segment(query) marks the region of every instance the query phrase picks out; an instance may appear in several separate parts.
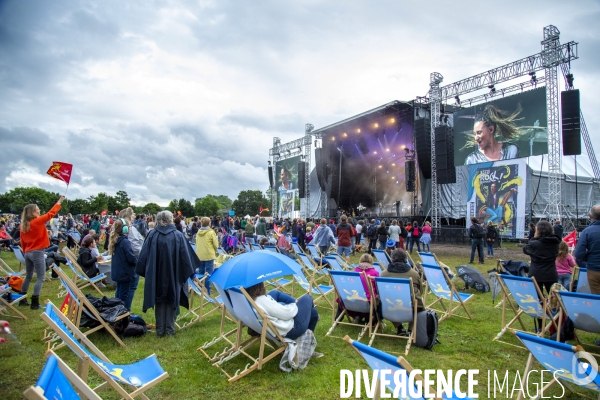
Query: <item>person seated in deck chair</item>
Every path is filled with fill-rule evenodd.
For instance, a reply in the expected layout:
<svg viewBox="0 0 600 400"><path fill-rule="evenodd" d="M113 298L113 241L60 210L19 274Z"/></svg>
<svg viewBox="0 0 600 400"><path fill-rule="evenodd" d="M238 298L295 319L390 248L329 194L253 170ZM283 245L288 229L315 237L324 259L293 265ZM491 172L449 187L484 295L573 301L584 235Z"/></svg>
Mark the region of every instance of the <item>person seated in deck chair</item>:
<svg viewBox="0 0 600 400"><path fill-rule="evenodd" d="M310 294L306 294L297 299L277 290L272 290L267 293L263 282L246 288L247 293L255 302L258 307L263 311L282 337L293 340L299 339L308 329L314 332L319 318L318 312L314 305L313 300ZM312 358L323 357L322 353L313 352Z"/></svg>
<svg viewBox="0 0 600 400"><path fill-rule="evenodd" d="M373 257L369 254L363 254L360 259L358 266L354 270L354 272L364 272L367 277L361 276L362 284L368 301L371 302L371 297L367 280L370 277L379 277L379 272L373 267ZM369 319L369 313L354 312L349 310L346 313L352 318L354 323L359 324ZM337 320L344 308L342 300L338 297L336 300L338 307L335 319ZM375 290L375 294L377 297L376 288Z"/></svg>

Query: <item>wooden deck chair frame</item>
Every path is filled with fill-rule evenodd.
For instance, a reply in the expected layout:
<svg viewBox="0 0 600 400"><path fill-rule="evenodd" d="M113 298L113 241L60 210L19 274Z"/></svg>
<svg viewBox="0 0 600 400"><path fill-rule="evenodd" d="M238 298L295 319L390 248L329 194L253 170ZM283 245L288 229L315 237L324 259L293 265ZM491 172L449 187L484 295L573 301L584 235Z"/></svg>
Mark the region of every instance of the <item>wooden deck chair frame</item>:
<svg viewBox="0 0 600 400"><path fill-rule="evenodd" d="M422 281L424 280L424 273L419 263L417 263L413 260L408 251L405 251L407 256L407 260L410 264L413 269L418 272L419 276Z"/></svg>
<svg viewBox="0 0 600 400"><path fill-rule="evenodd" d="M138 387L132 384L127 385L136 389L129 393L121 386L126 384L118 379L118 375L115 375L120 371L109 372L105 370L106 366L100 365L102 362L112 364L112 363L67 317L63 315L57 307L48 300L46 300L46 305L60 320L71 333L71 335L66 334L46 312L42 313L40 316L49 326L55 333L48 342L49 350L55 350L58 346L50 348L50 343L56 340L60 340L76 354L79 360L77 370L77 374L83 381L87 383L90 368L100 376L104 382L92 390L96 392L107 387L111 387L123 398L131 400L138 396L144 399L148 399L144 392L168 377L168 373L164 371L146 384ZM92 354L100 360L96 363L88 354ZM139 362L143 362L151 358L155 359L155 355L153 354ZM88 353L81 348L83 347L87 348Z"/></svg>
<svg viewBox="0 0 600 400"><path fill-rule="evenodd" d="M322 259L324 256L324 254L322 254L319 248L312 243L305 244L308 251L308 255L311 257L317 257ZM313 251L312 249L314 249L314 253Z"/></svg>
<svg viewBox="0 0 600 400"><path fill-rule="evenodd" d="M523 347L530 351L523 376L528 376L529 372L532 371L534 358L542 365L543 369L548 370L549 374L552 378L548 384L540 388L539 396L532 399L545 398L550 398L543 396L545 391L552 387L560 379L561 385L565 387L579 398L600 399L600 383L598 376L599 372L589 364L583 364L579 359L578 352L585 352L585 349L579 345L575 346L547 339L515 330L511 330L524 345ZM534 355L523 340L534 342L533 346L541 348L548 347L552 350L550 353L558 359L563 358L571 364L571 369L564 366L557 368L550 364L542 364L540 360ZM574 382L573 368L584 371L587 378L591 375L596 376L588 384L588 389L593 390L599 393L598 397L591 397L580 392L575 391L571 384L579 385ZM517 399L521 400L525 394L521 390ZM573 362L577 359L577 363Z"/></svg>
<svg viewBox="0 0 600 400"><path fill-rule="evenodd" d="M98 292L101 296L106 295L96 286L95 282L102 280L105 276L101 274L93 278L89 278L85 273L81 267L77 262L77 258L71 250L66 247L63 248L63 253L67 259L71 264L68 266L74 268L71 280L81 290L90 286Z"/></svg>
<svg viewBox="0 0 600 400"><path fill-rule="evenodd" d="M541 333L538 334L534 332L528 331L520 317L523 315L528 316L523 309L514 304L515 300L510 301L511 294L510 290L506 287L502 274L497 274L502 293L503 299L501 326L502 326L501 330L493 340L502 343L521 348L523 347L501 340L500 340L507 330L515 330L512 326L518 321L522 329L521 331L527 333L533 333L538 336L543 337L552 324L556 329L557 327L556 323L550 314L547 300L543 295L534 277L529 278L517 277L513 275L507 275L511 278L524 279L531 280L533 283L539 298L543 298L542 312L543 312ZM506 324L506 313L509 307L514 314L514 317Z"/></svg>
<svg viewBox="0 0 600 400"><path fill-rule="evenodd" d="M305 253L302 249L298 243L296 243L292 242L291 245L294 252L296 254L300 253L305 254Z"/></svg>
<svg viewBox="0 0 600 400"><path fill-rule="evenodd" d="M5 276L18 276L22 277L26 274L26 270L21 270L17 272L15 272L1 257L0 259L0 273L1 273Z"/></svg>
<svg viewBox="0 0 600 400"><path fill-rule="evenodd" d="M447 318L454 316L466 319L472 320L472 317L465 304L466 302L474 297L472 293L468 298L463 301L461 294L455 287L443 266L435 266L424 264L420 264L424 274L427 279L427 284L424 291L423 299L425 304L427 304L427 296L431 290L430 286L432 281L427 275L427 269L435 269L441 271L447 286L450 291L450 300L435 296L438 298L426 307L428 309L432 309L442 314L438 321L441 322ZM455 312L461 308L467 313L467 317L461 315L457 315ZM443 310L437 310L432 307L439 303ZM444 305L444 300L449 302L448 306ZM453 303L457 302L456 306L453 307Z"/></svg>
<svg viewBox="0 0 600 400"><path fill-rule="evenodd" d="M53 265L53 270L56 273L70 295L70 299L68 308L69 312L69 316L72 320L75 327L79 330L84 307L97 321L101 324L82 333L87 336L104 328L122 347L127 347L119 337L110 324L103 320L98 311L85 296L81 291L67 276L60 268ZM130 317L130 311L116 318L116 321Z"/></svg>
<svg viewBox="0 0 600 400"><path fill-rule="evenodd" d="M378 301L382 302L382 308L385 306L381 297L381 292L379 284L401 285L407 287L410 291L412 314L413 312L413 326L411 334L408 336L400 336L396 334L389 334L383 333L385 326L385 324L378 318L374 328L370 334L370 340L368 344L370 347L377 336L390 337L400 339L406 339L407 341L404 354L408 356L412 343L416 342L417 324L417 303L412 283L412 278L398 278L376 277L369 277L370 284L369 288L371 292L371 298L374 299L375 295L374 288L377 287L377 293ZM372 315L376 312L376 306L374 301L371 301ZM409 321L390 321L395 322L403 323ZM381 329L381 333L377 332Z"/></svg>
<svg viewBox="0 0 600 400"><path fill-rule="evenodd" d="M20 266L19 267L20 272L21 270L21 265L24 271L25 270L26 264L24 256L24 253L20 245L12 245L11 248L13 249L13 253L15 257L19 262Z"/></svg>
<svg viewBox="0 0 600 400"><path fill-rule="evenodd" d="M333 276L338 275L343 275L345 274L349 276L363 277L370 286L370 281L364 272L344 271L329 271L332 276L332 282L338 298L342 299L342 303L344 303L344 309L335 319L335 311L332 315L332 325L325 336L333 336L331 334L338 325L342 325L353 326L362 328L357 339L359 342L365 334L371 335L373 328L373 308L369 304L369 316L367 324L359 324L352 322L345 322L343 317L350 317L342 296ZM359 279L359 282L362 288L362 279ZM371 304L375 299L371 298ZM373 289L369 288L371 294Z"/></svg>
<svg viewBox="0 0 600 400"><path fill-rule="evenodd" d="M387 269L387 266L392 262L390 257L385 250L379 250L373 249L373 251L374 257L381 267L383 269ZM380 258L383 258L387 265L384 265L383 264ZM378 255L380 256L379 258Z"/></svg>
<svg viewBox="0 0 600 400"><path fill-rule="evenodd" d="M45 355L47 360L38 380L38 384L44 377L44 373L51 372L46 370L46 368L55 368L59 370L61 375L74 387L79 396L85 396L85 399L94 400L103 400L100 396L94 392L92 388L87 385L74 371L51 350L48 350ZM43 388L37 384L30 386L22 395L29 400L51 400L46 395ZM60 393L61 397L69 393Z"/></svg>
<svg viewBox="0 0 600 400"><path fill-rule="evenodd" d="M342 268L343 270L350 271L354 269L351 266L339 253L335 252L330 252L329 256L327 257L334 257L338 262Z"/></svg>
<svg viewBox="0 0 600 400"><path fill-rule="evenodd" d="M334 312L335 310L336 303L328 298L329 294L334 292L334 287L331 285L325 285L317 283L311 275L311 278L307 277L307 272L310 276L310 271L305 268L299 263L297 273L293 275L293 281L302 288L304 292L311 295L311 297L316 294L317 298L313 298L314 306L330 309ZM318 304L318 303L322 298L327 302L329 307L325 307ZM328 291L323 289L328 288ZM293 293L291 294L295 297Z"/></svg>
<svg viewBox="0 0 600 400"><path fill-rule="evenodd" d="M254 251L250 244L244 241L245 242L240 242L242 245L244 249L244 252L250 252Z"/></svg>
<svg viewBox="0 0 600 400"><path fill-rule="evenodd" d="M236 314L240 319L238 323L237 336L237 343L241 343L236 350L237 355L241 354L248 358L250 361L242 371L238 369L232 376L224 370L222 362L217 362L213 365L219 368L226 376L229 382L233 382L247 375L257 369L262 369L263 365L284 352L287 346L285 341L265 314L248 294L244 288L231 288L230 296L234 297L241 294L247 301L254 314L250 316L241 315L235 308L235 304L237 300L232 300ZM250 338L249 340L242 342L241 336L243 331L243 325L247 325L251 328L250 323L256 327L261 327L259 336ZM259 345L259 353L257 358L248 353L248 350L257 344ZM265 355L265 349L268 341L273 350L269 355ZM248 321L249 317L253 321Z"/></svg>
<svg viewBox="0 0 600 400"><path fill-rule="evenodd" d="M591 294L589 286L589 282L587 276L587 268L580 268L579 266L575 266L573 272L573 278L569 289L571 292L587 294ZM585 281L581 283L581 278L582 274L585 274ZM577 287L575 287L575 281L577 281Z"/></svg>
<svg viewBox="0 0 600 400"><path fill-rule="evenodd" d="M176 319L175 324L178 329L183 329L202 321L205 318L218 311L220 311L222 306L215 297L208 294L205 285L205 280L209 278L209 276L205 275L200 278L196 276L189 278L187 282L188 286L188 294L189 306L188 311L179 315ZM197 297L199 305L194 305ZM211 308L205 311L205 307ZM189 317L191 317L188 321L184 321Z"/></svg>
<svg viewBox="0 0 600 400"><path fill-rule="evenodd" d="M327 255L329 256L324 256L323 259L328 261L330 268L330 270L343 271L347 271L335 256L331 255Z"/></svg>
<svg viewBox="0 0 600 400"><path fill-rule="evenodd" d="M559 315L558 322L558 326L562 326L562 323L565 317L569 317L563 298L563 296L571 296L579 297L583 299L591 300L600 304L600 295L588 294L586 293L568 292L559 291L554 293L558 296L557 297L561 311ZM598 334L600 331L587 331L581 328L577 328L577 325L573 328L576 330ZM584 345L580 340L578 335L575 335L575 338L580 345ZM586 346L593 346L596 348L600 348L600 347L594 343L590 344L586 344ZM560 329L557 332L557 341L560 341ZM600 354L596 353L589 353L597 357L600 357ZM574 322L574 326L575 325L576 317ZM593 307L593 304L589 305Z"/></svg>
<svg viewBox="0 0 600 400"><path fill-rule="evenodd" d="M300 263L307 272L310 275L314 282L319 283L322 279L326 279L330 283L330 278L328 272L327 274L327 269L320 265L315 262L310 255L306 254L298 254L298 258Z"/></svg>
<svg viewBox="0 0 600 400"><path fill-rule="evenodd" d="M4 288L0 288L0 315L7 317L19 318L22 319L27 320L27 317L18 310L15 306L16 304L26 297L26 295L12 293L12 289L9 287ZM3 297L7 294L11 294L11 300L9 301ZM12 315L8 312L11 311L17 315Z"/></svg>

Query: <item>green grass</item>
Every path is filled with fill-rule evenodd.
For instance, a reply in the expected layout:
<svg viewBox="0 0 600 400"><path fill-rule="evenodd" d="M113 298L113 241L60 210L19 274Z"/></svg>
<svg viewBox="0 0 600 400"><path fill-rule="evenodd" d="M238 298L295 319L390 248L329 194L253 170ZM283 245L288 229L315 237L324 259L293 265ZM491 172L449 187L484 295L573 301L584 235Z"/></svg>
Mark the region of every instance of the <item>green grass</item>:
<svg viewBox="0 0 600 400"><path fill-rule="evenodd" d="M340 369L356 370L368 368L366 363L340 338L347 334L355 339L358 332L350 327L338 327L333 334L338 337L324 337L331 324L331 312L320 308L321 318L315 334L318 342L317 350L325 354L323 358L311 361L305 370L287 374L278 370L279 356L270 362L260 371L255 371L235 383L228 383L221 371L212 366L197 349L218 334L220 315L214 314L201 322L178 332L174 337L158 338L152 333L140 338L125 338L126 348L122 348L105 332L91 334L90 338L114 363L130 363L155 353L169 377L147 393L150 398L163 399L261 399L269 398L312 399L337 399L340 392ZM523 372L528 352L516 347L492 341L500 329L501 308L494 308L490 293L483 294L476 292L474 298L466 304L474 318L470 321L453 317L441 322L439 329L440 344L430 351L412 347L406 359L417 369L479 369L479 398L487 398L487 373L494 370L503 375L506 370L510 371L511 385L517 370ZM9 318L13 332L22 344L9 340L0 347L0 399L19 399L24 390L35 382L44 364L46 345L42 340L45 324L38 316L42 312L19 307L29 317L27 321ZM389 338L376 338L373 347L399 355L403 354L406 341ZM439 249L436 253L441 260L452 267L465 263L468 252L467 247L459 257L454 247L447 250ZM59 286L58 280L44 283L41 299L49 299L59 307L63 300L57 297ZM145 314L141 312L144 283L142 279L133 303L133 312L141 315L149 323L155 322L152 310ZM68 348L62 348L57 352L72 368L76 368L76 359ZM226 364L229 374L245 366L246 362L239 357ZM2 258L12 267L17 270L20 266L11 253L2 252ZM101 397L108 399L119 398L113 390L101 391ZM582 334L582 341L587 344L593 341L594 335ZM99 383L99 378L92 373L89 378L92 384ZM483 273L494 266L489 262L480 268ZM560 389L553 389L548 395L560 396ZM504 337L513 343L518 343L508 332ZM525 321L531 328L534 321L526 317ZM567 392L566 398L580 398ZM223 348L215 344L213 353ZM505 394L497 394L495 398L506 398ZM463 287L462 281L457 280L457 287ZM106 295L113 296L114 292L106 290ZM388 323L388 333L394 328ZM434 301L431 294L427 302Z"/></svg>

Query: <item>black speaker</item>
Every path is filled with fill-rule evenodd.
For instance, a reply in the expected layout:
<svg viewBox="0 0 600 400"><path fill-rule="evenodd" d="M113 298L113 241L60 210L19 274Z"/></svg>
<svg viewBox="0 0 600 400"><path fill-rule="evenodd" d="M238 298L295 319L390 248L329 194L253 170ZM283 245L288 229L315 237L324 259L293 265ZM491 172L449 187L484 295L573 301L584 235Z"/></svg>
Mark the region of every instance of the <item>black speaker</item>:
<svg viewBox="0 0 600 400"><path fill-rule="evenodd" d="M268 171L269 177L270 187L273 188L273 167L269 165L268 167Z"/></svg>
<svg viewBox="0 0 600 400"><path fill-rule="evenodd" d="M369 149L368 144L365 137L363 136L361 136L358 140L358 146L361 152L366 155L367 154L369 153Z"/></svg>
<svg viewBox="0 0 600 400"><path fill-rule="evenodd" d="M436 160L437 182L439 184L445 184L456 183L456 172L454 164L453 137L453 129L446 125L435 127L435 146Z"/></svg>
<svg viewBox="0 0 600 400"><path fill-rule="evenodd" d="M431 179L431 150L430 119L419 119L414 121L415 143L416 150L419 167L425 179Z"/></svg>
<svg viewBox="0 0 600 400"><path fill-rule="evenodd" d="M298 182L299 198L305 198L305 192L306 184L305 186L306 178L306 162L302 161L298 163L297 169L298 173Z"/></svg>
<svg viewBox="0 0 600 400"><path fill-rule="evenodd" d="M329 159L327 171L328 171L328 176L331 176L331 189L330 198L334 199L337 202L339 194L341 174L340 176L340 160L341 154L335 146L329 146Z"/></svg>
<svg viewBox="0 0 600 400"><path fill-rule="evenodd" d="M317 176L320 188L324 191L326 190L326 172L327 166L325 158L322 155L322 148L315 148L315 161Z"/></svg>
<svg viewBox="0 0 600 400"><path fill-rule="evenodd" d="M416 189L416 173L415 162L412 160L410 160L405 162L405 177L406 191L409 192L414 192Z"/></svg>
<svg viewBox="0 0 600 400"><path fill-rule="evenodd" d="M580 97L579 90L570 90L561 92L562 133L563 155L567 156L572 155L581 155L581 141L580 118Z"/></svg>

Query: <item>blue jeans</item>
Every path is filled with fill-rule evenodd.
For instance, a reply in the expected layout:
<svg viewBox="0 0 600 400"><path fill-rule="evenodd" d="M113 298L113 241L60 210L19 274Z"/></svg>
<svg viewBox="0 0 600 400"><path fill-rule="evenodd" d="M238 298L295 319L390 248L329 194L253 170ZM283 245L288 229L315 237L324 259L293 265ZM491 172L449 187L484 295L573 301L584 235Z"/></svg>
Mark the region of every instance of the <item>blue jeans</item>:
<svg viewBox="0 0 600 400"><path fill-rule="evenodd" d="M419 253L421 251L420 242L420 236L419 238L415 238L411 236L410 239L410 253L414 252L413 251L413 249L415 242L417 245L417 249Z"/></svg>
<svg viewBox="0 0 600 400"><path fill-rule="evenodd" d="M564 275L558 275L558 283L565 287L568 290L570 290L570 286L572 278L572 274L566 274Z"/></svg>
<svg viewBox="0 0 600 400"><path fill-rule="evenodd" d="M495 243L491 242L486 242L487 248L487 255L492 256L494 255L494 251L493 244Z"/></svg>
<svg viewBox="0 0 600 400"><path fill-rule="evenodd" d="M127 310L131 311L131 307L134 296L138 285L139 277L137 274L132 281L126 282L117 282L115 297L122 300Z"/></svg>
<svg viewBox="0 0 600 400"><path fill-rule="evenodd" d="M205 280L205 286L207 290L207 293L210 294L210 285L209 278L212 274L214 269L214 260L208 260L204 261L200 261L200 264L198 268L200 276L201 275L207 274L208 276Z"/></svg>
<svg viewBox="0 0 600 400"><path fill-rule="evenodd" d="M344 255L349 257L351 253L351 247L349 246L338 246L338 252L341 256L345 256Z"/></svg>
<svg viewBox="0 0 600 400"><path fill-rule="evenodd" d="M423 244L423 251L426 252L430 252L430 244L423 243L422 246Z"/></svg>
<svg viewBox="0 0 600 400"><path fill-rule="evenodd" d="M294 327L284 336L289 339L295 340L301 336L309 329L314 332L319 319L319 315L317 310L314 306L312 297L308 294L304 295L297 300L290 296L282 292L276 290L272 290L267 294L270 296L277 302L285 304L290 304L296 302L298 311L294 319Z"/></svg>
<svg viewBox="0 0 600 400"><path fill-rule="evenodd" d="M472 239L472 246L470 259L470 263L472 263L474 259L475 251L477 249L478 256L480 264L484 262L483 253L483 239Z"/></svg>
<svg viewBox="0 0 600 400"><path fill-rule="evenodd" d="M57 245L52 245L50 246L43 251L45 252L50 252L57 251L59 246Z"/></svg>

